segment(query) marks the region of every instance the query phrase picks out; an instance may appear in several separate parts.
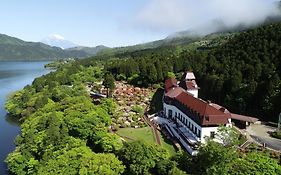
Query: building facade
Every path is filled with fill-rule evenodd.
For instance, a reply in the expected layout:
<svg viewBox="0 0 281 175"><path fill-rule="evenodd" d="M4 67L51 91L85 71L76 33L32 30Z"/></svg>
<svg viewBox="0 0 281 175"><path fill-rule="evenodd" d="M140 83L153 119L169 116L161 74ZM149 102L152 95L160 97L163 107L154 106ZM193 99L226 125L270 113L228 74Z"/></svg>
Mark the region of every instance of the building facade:
<svg viewBox="0 0 281 175"><path fill-rule="evenodd" d="M254 123L258 121L258 119L252 117L231 113L225 108L217 104L198 98L198 92L200 88L197 85L195 77L192 72L185 72L179 82L174 78L170 78L165 81L165 92L163 98L163 113L162 118L157 121L162 127L166 129L170 136L178 140L185 149L192 155L196 155L197 151L198 145L206 142L206 138L215 138L217 132L220 125L221 126L232 127L232 120L241 122L245 125L249 125L250 123Z"/></svg>
<svg viewBox="0 0 281 175"><path fill-rule="evenodd" d="M199 98L198 97L198 92L200 88L197 86L194 74L191 72L185 72L179 83L175 78L170 78L166 80L165 85L165 93L163 97L163 107L164 113L163 117L167 120L163 120L163 125L170 134L173 137L177 138L182 145L191 155L195 155L197 146L201 143L205 143L207 137L214 138L219 126L224 126L231 127L231 114L229 111L222 107L209 101L205 101Z"/></svg>

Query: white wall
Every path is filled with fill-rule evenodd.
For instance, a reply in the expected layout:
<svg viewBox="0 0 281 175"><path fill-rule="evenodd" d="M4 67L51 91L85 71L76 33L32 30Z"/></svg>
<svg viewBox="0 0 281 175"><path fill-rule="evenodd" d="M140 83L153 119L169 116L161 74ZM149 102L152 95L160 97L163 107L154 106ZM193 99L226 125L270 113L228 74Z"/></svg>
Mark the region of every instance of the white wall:
<svg viewBox="0 0 281 175"><path fill-rule="evenodd" d="M167 111L172 110L172 116L174 119L176 113L181 115L186 119L192 124L197 128L197 134L199 129L201 132L201 137L199 137L195 134L187 127L188 125L188 123L187 122L187 126L183 123L179 120L177 120L181 125L187 128L187 130L189 130L191 134L195 137L197 141L202 141L200 142L205 143L205 138L206 136L210 137L210 132L217 132L218 127L202 127L200 126L187 116L183 113L177 108L175 106L169 105L165 103L163 103L163 106L166 111L166 117L168 117L169 112Z"/></svg>
<svg viewBox="0 0 281 175"><path fill-rule="evenodd" d="M206 141L205 137L207 136L208 137L212 136L210 135L212 131L213 132L217 133L217 131L218 127L203 127L202 130L202 136L204 136L204 138L200 141L203 143L207 142Z"/></svg>

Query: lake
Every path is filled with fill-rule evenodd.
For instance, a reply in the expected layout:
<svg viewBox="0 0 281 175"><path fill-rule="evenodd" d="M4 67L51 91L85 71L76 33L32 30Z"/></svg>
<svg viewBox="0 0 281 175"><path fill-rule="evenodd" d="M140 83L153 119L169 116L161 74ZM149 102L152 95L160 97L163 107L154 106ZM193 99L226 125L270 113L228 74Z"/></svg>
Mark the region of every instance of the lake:
<svg viewBox="0 0 281 175"><path fill-rule="evenodd" d="M15 149L14 140L16 136L20 133L20 128L16 120L11 117L7 117L7 114L4 108L4 105L8 95L12 92L16 91L21 89L28 84L31 84L34 78L38 77L49 72L51 70L44 69L44 65L49 62L44 61L40 62L0 62L0 174L3 175L8 174L7 170L7 166L4 161L8 154Z"/></svg>

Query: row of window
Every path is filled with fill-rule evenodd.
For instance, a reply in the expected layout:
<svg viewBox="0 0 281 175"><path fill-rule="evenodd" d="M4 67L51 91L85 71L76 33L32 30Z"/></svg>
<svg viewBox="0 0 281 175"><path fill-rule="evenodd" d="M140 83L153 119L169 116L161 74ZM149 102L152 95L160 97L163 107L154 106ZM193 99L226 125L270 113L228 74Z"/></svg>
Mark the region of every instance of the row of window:
<svg viewBox="0 0 281 175"><path fill-rule="evenodd" d="M182 122L188 129L189 127L189 131L190 129L196 136L200 138L201 136L201 130L199 129L194 125L193 124L193 123L183 116L179 114L181 113L179 113L175 112L175 118L176 118Z"/></svg>
<svg viewBox="0 0 281 175"><path fill-rule="evenodd" d="M180 113L175 112L175 116L173 117L173 111L169 109L168 112L168 116L169 118L174 118L172 119L176 118L178 119L188 128L198 137L200 138L201 136L201 131L200 129L196 129L198 128L194 125L187 119L181 115L180 114ZM210 137L213 138L215 137L215 132L210 132ZM166 113L166 108L164 108L164 112Z"/></svg>

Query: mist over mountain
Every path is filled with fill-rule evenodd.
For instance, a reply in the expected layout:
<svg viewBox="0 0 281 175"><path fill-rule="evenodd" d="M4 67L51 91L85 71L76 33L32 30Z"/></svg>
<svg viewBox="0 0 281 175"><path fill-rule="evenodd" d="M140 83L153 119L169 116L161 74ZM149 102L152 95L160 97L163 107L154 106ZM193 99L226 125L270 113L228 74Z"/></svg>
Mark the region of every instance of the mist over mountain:
<svg viewBox="0 0 281 175"><path fill-rule="evenodd" d="M136 18L138 27L147 30L158 32L164 31L168 33L175 33L168 37L194 36L204 36L212 33L238 30L243 30L248 28L255 27L272 20L280 20L281 15L280 4L280 0L211 0L213 1L201 0L194 1L192 0L151 0L139 13ZM175 31L184 31L176 34Z"/></svg>
<svg viewBox="0 0 281 175"><path fill-rule="evenodd" d="M75 47L79 46L78 45L72 42L67 40L62 36L58 34L53 34L41 40L42 43L52 46L61 47L59 48L65 49Z"/></svg>
<svg viewBox="0 0 281 175"><path fill-rule="evenodd" d="M255 28L261 25L264 25L269 23L273 23L281 21L281 10L281 6L279 7L280 13L280 14L277 14L266 17L265 19L258 23L248 24L240 23L236 25L232 26L227 25L223 20L215 20L200 27L193 29L186 30L174 33L171 34L166 37L167 40L175 38L181 38L185 37L194 38L203 37L210 34L217 33L236 32L238 32L246 30L251 28Z"/></svg>

